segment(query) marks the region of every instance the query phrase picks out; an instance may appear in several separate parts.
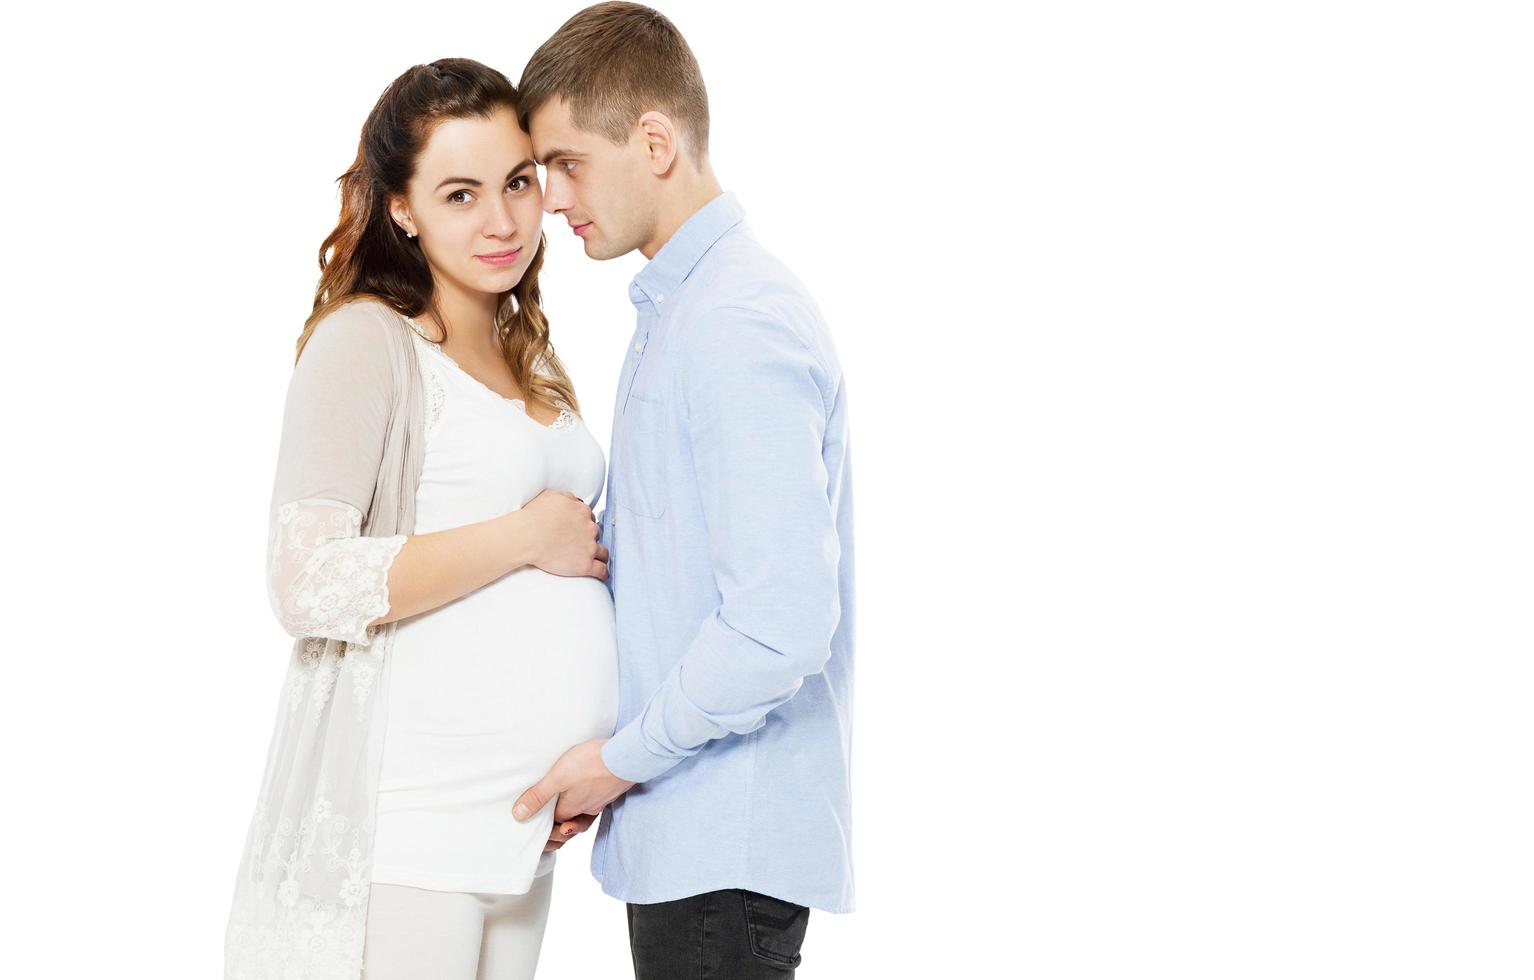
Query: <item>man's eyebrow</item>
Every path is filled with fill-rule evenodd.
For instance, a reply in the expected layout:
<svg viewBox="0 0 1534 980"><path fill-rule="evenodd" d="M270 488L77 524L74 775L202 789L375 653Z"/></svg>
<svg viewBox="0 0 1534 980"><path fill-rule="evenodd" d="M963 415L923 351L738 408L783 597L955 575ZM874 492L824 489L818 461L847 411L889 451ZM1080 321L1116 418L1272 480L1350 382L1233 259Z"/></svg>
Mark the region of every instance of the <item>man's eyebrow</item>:
<svg viewBox="0 0 1534 980"><path fill-rule="evenodd" d="M578 158L584 155L573 150L562 148L555 148L548 151L539 162L545 166L556 160L567 157Z"/></svg>
<svg viewBox="0 0 1534 980"><path fill-rule="evenodd" d="M439 190L450 184L461 183L476 187L482 186L482 182L474 178L458 177L449 177L440 182L434 190ZM530 157L514 166L507 176L508 180L527 168L534 165L535 161Z"/></svg>

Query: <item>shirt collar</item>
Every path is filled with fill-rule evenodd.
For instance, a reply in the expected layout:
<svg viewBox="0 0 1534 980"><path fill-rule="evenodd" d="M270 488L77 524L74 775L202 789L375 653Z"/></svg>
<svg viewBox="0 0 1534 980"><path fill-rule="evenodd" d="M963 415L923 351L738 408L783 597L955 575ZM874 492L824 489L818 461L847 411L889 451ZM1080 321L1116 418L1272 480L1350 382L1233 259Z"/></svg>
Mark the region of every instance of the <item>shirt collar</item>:
<svg viewBox="0 0 1534 980"><path fill-rule="evenodd" d="M674 292L687 278L700 260L720 238L743 220L744 212L733 192L723 192L705 205L684 222L649 262L635 277L631 284L630 297L636 306L649 300L659 300L669 292Z"/></svg>

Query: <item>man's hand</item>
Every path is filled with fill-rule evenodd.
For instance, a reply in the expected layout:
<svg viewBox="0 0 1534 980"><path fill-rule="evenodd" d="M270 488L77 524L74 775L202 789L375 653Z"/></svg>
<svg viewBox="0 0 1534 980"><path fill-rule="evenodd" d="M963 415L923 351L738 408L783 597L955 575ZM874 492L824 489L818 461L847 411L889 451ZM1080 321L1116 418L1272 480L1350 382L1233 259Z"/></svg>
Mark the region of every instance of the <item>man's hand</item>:
<svg viewBox="0 0 1534 980"><path fill-rule="evenodd" d="M545 853L557 850L577 834L586 830L594 823L597 817L589 815L579 815L567 821L556 822L551 828L549 840L544 849Z"/></svg>
<svg viewBox="0 0 1534 980"><path fill-rule="evenodd" d="M577 745L566 751L543 778L520 797L513 806L514 818L524 821L541 810L552 799L558 796L555 814L555 821L565 821L580 815L598 816L602 809L636 784L612 775L599 754L607 739L594 739Z"/></svg>

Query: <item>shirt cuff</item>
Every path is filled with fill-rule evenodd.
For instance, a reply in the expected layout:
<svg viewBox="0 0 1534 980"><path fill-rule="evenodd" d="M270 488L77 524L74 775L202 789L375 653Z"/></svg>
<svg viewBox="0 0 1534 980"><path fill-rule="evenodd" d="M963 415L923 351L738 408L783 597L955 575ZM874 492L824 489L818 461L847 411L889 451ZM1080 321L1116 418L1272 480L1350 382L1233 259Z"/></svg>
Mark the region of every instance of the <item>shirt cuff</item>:
<svg viewBox="0 0 1534 980"><path fill-rule="evenodd" d="M644 737L640 727L642 716L622 728L603 745L601 752L602 760L612 774L629 782L642 783L655 778L674 767L682 759L655 754L644 745Z"/></svg>

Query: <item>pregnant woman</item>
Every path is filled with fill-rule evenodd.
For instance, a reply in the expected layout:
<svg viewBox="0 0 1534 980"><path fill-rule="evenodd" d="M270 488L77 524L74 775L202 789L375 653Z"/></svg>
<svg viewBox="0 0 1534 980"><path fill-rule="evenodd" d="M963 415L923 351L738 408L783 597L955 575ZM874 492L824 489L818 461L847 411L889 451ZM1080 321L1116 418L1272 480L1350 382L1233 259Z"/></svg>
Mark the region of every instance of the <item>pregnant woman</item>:
<svg viewBox="0 0 1534 980"><path fill-rule="evenodd" d="M528 824L513 819L511 804L573 743L611 733L616 711L616 654L606 558L590 508L604 484L604 455L580 419L573 386L550 344L536 279L542 262L541 197L529 139L516 122L516 92L504 76L474 61L448 59L409 69L387 88L365 123L356 163L342 178L341 221L321 247L321 279L289 387L272 506L268 583L273 609L296 641L226 936L226 978L392 979L504 980L533 977L548 912L554 849L590 821L553 826L553 803Z"/></svg>

